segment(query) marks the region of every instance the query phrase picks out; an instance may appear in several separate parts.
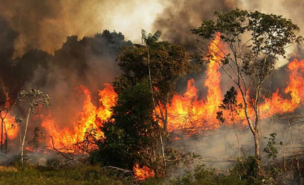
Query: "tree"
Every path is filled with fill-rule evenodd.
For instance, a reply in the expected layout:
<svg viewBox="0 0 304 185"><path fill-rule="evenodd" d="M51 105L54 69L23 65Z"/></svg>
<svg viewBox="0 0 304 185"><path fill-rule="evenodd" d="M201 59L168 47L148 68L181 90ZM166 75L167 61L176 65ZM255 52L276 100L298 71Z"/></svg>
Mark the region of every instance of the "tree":
<svg viewBox="0 0 304 185"><path fill-rule="evenodd" d="M8 141L8 137L7 133L9 128L7 127L6 120L7 117L9 112L14 105L8 100L10 100L9 95L10 93L8 88L4 83L2 79L0 79L0 111L1 127L0 146L1 147L0 149L1 153L3 151L7 152ZM11 124L10 128L14 128L14 124Z"/></svg>
<svg viewBox="0 0 304 185"><path fill-rule="evenodd" d="M115 90L119 92L121 88L124 89L131 85L131 86L144 79L149 79L150 86L152 94L152 98L158 111L160 120L162 122L165 132L167 129L167 106L175 92L176 84L179 78L194 70L197 66L193 64L189 55L182 46L175 45L165 41L157 42L162 33L158 31L153 35L148 33L148 36L144 30L142 32L142 38L145 44L144 46L138 44L131 46L122 48L118 55L117 59L119 63L118 64L123 73L120 77L115 80L114 84Z"/></svg>
<svg viewBox="0 0 304 185"><path fill-rule="evenodd" d="M175 92L176 84L178 79L193 69L195 65L191 66L191 62L190 57L182 47L177 45L171 44L167 42L158 42L161 35L161 31L158 31L154 34L147 34L145 30L142 30L142 39L145 45L135 45L123 48L119 53L117 59L118 60L120 69L124 72L114 83L115 90L118 92L122 89L124 89L135 84L144 79L148 79L149 81L151 96L154 108L154 113L157 121L161 121L164 130L160 133L167 133L168 116L167 105ZM162 137L163 134L160 134L160 140L162 144L162 152L165 166L166 166L164 148L165 148Z"/></svg>
<svg viewBox="0 0 304 185"><path fill-rule="evenodd" d="M226 43L229 50L228 53L218 46L219 51L216 56L223 56L222 60L216 60L223 70L236 86L242 95L243 105L243 109L245 113L246 120L254 138L255 148L255 155L260 169L260 140L259 142L260 123L259 104L261 100L261 89L264 82L274 68L276 59L280 56L285 56L285 48L294 43L299 43L304 39L298 35L299 27L290 20L288 20L279 15L265 14L257 11L251 12L243 10L236 9L228 12L215 12L216 19L204 21L200 27L192 30L192 33L197 35L201 38L212 42L216 35L220 34L222 42ZM253 115L249 115L249 107L252 107L254 111Z"/></svg>
<svg viewBox="0 0 304 185"><path fill-rule="evenodd" d="M102 125L101 130L104 134L104 137L98 142L98 150L91 153L90 156L91 162L100 162L104 165L109 166L113 166L132 170L134 165L137 163L156 169L159 157L156 152L158 148L159 144L158 140L159 136L159 126L153 117L153 105L148 80L144 80L129 88L124 90L118 96L117 104L113 108L113 114L109 120Z"/></svg>
<svg viewBox="0 0 304 185"><path fill-rule="evenodd" d="M39 90L35 89L33 89L29 91L22 90L18 96L17 103L19 103L19 104L23 102L28 106L28 110L25 123L23 137L22 136L22 131L20 128L20 139L21 159L21 163L24 164L24 155L25 141L27 133L29 123L30 115L36 113L39 105L44 105L47 107L51 106L50 102L50 98L48 94L42 94L44 93ZM20 124L23 120L22 118L16 118L16 122Z"/></svg>

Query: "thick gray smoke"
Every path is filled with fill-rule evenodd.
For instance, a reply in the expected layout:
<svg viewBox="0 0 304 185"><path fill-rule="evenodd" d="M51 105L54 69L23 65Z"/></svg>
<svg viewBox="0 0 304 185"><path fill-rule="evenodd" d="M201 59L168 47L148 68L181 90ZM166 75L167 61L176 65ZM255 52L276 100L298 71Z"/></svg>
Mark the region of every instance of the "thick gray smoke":
<svg viewBox="0 0 304 185"><path fill-rule="evenodd" d="M191 29L198 27L204 19L205 20L212 19L214 11L218 10L225 11L234 8L234 1L220 0L209 1L205 0L188 0L176 1L172 0L166 8L165 8L161 14L159 14L154 23L154 30L160 30L164 33L162 38L171 42L183 45L190 48L193 48L195 43L195 38L191 33Z"/></svg>

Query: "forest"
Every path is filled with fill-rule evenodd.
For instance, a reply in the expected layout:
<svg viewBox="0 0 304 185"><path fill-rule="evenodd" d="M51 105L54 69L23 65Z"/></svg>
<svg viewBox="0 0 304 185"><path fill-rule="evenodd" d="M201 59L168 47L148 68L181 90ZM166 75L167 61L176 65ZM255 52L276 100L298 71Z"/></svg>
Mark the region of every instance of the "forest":
<svg viewBox="0 0 304 185"><path fill-rule="evenodd" d="M246 6L240 2L219 0L210 4L211 10L206 7L206 2L202 0L183 2L180 7L174 4L159 2L164 8L153 16L149 8L143 18L156 16L152 29L137 28L137 24L142 25L141 21L129 23L126 33L114 30L123 29L129 15L107 23L107 18L100 19L94 15L94 8L85 10L89 7L99 7L107 14L114 16L108 9L114 5L102 1L82 2L82 8L75 8L75 20L68 15L72 2L61 2L60 6L52 2L31 2L27 4L19 0L14 0L16 4L0 1L0 121L0 184L104 184L225 185L271 185L304 184L304 142L302 138L304 130L304 66L302 22L288 10L298 1L286 5L278 0L277 4L286 6L286 10L275 14L255 5ZM141 6L135 2L118 2L113 3L138 10ZM92 27L98 25L99 20L103 26L96 31ZM116 20L121 24L116 29L111 27ZM122 6L112 10L117 13L123 10ZM298 3L300 12L304 10L304 4ZM148 4L156 9L160 5L152 3ZM31 14L24 14L31 9ZM204 6L196 8L199 4Z"/></svg>

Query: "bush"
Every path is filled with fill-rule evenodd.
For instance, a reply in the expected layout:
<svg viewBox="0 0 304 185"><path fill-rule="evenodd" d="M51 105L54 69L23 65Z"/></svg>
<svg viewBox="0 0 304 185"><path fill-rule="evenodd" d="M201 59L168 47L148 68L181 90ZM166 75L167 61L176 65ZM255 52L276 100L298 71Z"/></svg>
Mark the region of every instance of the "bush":
<svg viewBox="0 0 304 185"><path fill-rule="evenodd" d="M258 174L258 163L256 157L252 156L247 156L249 157L245 157L238 159L236 164L234 168L232 169L231 174L240 178L240 179L245 180L252 184L253 184L257 182Z"/></svg>

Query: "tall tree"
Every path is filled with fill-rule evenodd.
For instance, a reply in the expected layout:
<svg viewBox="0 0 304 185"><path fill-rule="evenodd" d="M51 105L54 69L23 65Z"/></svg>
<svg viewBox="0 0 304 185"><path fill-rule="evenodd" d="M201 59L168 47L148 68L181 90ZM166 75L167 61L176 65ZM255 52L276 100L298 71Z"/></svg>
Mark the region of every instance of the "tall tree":
<svg viewBox="0 0 304 185"><path fill-rule="evenodd" d="M167 133L168 115L167 106L175 91L177 80L182 76L186 74L194 68L191 64L190 56L186 53L185 49L180 46L172 44L168 42L158 42L161 35L160 30L153 34L147 34L145 30L142 30L142 39L145 45L140 45L136 44L132 46L122 48L118 55L117 59L119 63L118 64L123 73L114 83L115 89L119 94L120 89L124 89L135 84L144 79L148 79L150 86L151 96L153 104L156 121L160 121L163 127L160 136L160 140L162 144L162 153L165 167L166 166L164 150L163 134Z"/></svg>
<svg viewBox="0 0 304 185"><path fill-rule="evenodd" d="M118 55L117 59L119 63L119 67L124 73L114 82L115 90L119 92L121 90L143 79L149 79L150 86L155 105L158 111L160 120L162 122L165 132L167 129L167 106L175 92L176 84L179 78L185 75L195 69L196 65L192 65L193 63L188 53L180 46L163 41L158 43L158 40L161 35L159 31L154 34L149 34L147 35L145 31L142 31L142 36L145 46L136 44L132 46L122 48Z"/></svg>
<svg viewBox="0 0 304 185"><path fill-rule="evenodd" d="M265 14L257 11L251 12L243 10L236 9L228 12L215 12L215 20L210 20L204 21L200 27L191 31L201 38L211 43L218 31L221 35L222 42L226 43L229 50L227 53L218 46L219 51L216 55L220 56L224 56L222 60L217 60L223 70L236 86L242 95L243 103L243 107L248 125L254 137L255 149L255 155L260 169L260 123L259 104L261 100L261 92L262 84L274 68L275 62L278 56L285 56L285 50L290 44L302 42L303 38L297 35L299 27L290 20L286 19L279 15ZM249 106L253 107L254 111L254 115L249 115Z"/></svg>
<svg viewBox="0 0 304 185"><path fill-rule="evenodd" d="M37 111L38 107L40 104L44 105L48 107L50 106L50 98L48 94L42 94L44 93L37 89L33 89L29 91L22 90L18 96L17 103L19 103L19 104L23 102L28 106L28 110L27 112L26 119L24 127L24 132L22 137L22 131L20 128L20 139L21 159L21 163L24 164L24 153L25 143L27 132L31 114L35 114ZM16 118L16 122L20 124L21 123L23 119L19 118Z"/></svg>

